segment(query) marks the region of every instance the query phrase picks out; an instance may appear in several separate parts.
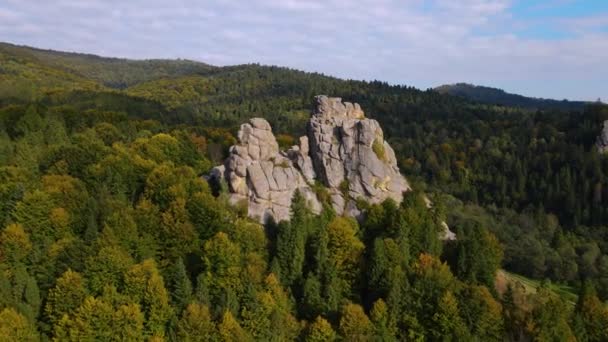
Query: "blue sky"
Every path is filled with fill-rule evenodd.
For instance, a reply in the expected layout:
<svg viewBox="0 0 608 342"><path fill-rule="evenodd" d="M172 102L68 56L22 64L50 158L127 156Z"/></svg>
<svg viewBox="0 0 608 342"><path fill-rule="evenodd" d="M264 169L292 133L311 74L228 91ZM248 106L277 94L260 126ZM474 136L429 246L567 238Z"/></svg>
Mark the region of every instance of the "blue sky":
<svg viewBox="0 0 608 342"><path fill-rule="evenodd" d="M132 58L187 58L218 65L258 62L320 72L344 78L379 80L425 88L447 83L464 82L493 86L530 96L591 100L608 98L608 0L281 0L54 0L1 0L0 5L0 40L44 48Z"/></svg>

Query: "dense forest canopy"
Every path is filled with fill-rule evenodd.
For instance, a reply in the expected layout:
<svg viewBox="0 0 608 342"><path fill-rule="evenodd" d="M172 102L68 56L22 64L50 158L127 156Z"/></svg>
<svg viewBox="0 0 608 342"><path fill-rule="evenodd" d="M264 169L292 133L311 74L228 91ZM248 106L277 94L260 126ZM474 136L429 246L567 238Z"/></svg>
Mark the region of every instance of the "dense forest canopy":
<svg viewBox="0 0 608 342"><path fill-rule="evenodd" d="M115 340L246 341L250 340L361 341L501 341L554 340L604 341L608 340L608 310L604 302L608 297L608 159L593 146L608 112L603 104L590 104L579 110L517 108L474 102L458 97L383 83L345 80L283 68L251 65L218 68L190 61L132 61L53 52L1 44L0 55L0 340ZM224 159L240 124L250 117L264 117L271 123L281 145L289 145L302 134L314 94L329 94L362 104L367 116L378 119L398 157L400 169L414 186L402 203L359 204L367 212L363 221L337 216L326 201L322 214L313 216L297 194L292 203L292 220L262 226L248 218L245 208L229 205L222 189L211 189L201 176ZM458 240L445 243L438 239L444 220L457 234ZM541 281L538 286L530 287L519 274ZM320 199L328 200L322 186L315 187ZM423 194L430 196L434 205L428 209Z"/></svg>

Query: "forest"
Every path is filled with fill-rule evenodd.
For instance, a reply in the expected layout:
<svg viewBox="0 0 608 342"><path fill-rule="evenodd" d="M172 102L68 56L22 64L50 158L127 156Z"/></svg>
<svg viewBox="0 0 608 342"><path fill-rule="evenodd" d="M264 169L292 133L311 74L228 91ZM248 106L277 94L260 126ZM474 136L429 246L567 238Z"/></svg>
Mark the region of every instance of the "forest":
<svg viewBox="0 0 608 342"><path fill-rule="evenodd" d="M54 52L0 44L0 341L550 341L608 341L608 158L598 152L594 142L608 113L608 106L591 102L580 109L514 107L481 103L450 95L380 82L346 80L284 68L254 64L218 68L190 61L133 61ZM229 205L224 190L211 189L203 177L226 157L240 124L255 116L269 120L281 144L289 147L303 132L314 94L328 94L361 104L367 116L378 120L397 155L400 169L414 187L399 204L389 200L379 204L358 203L366 214L361 222L335 214L321 185L314 187L325 206L320 215L311 214L297 193L292 202L292 221L262 225L248 218L245 208ZM457 240L445 242L438 238L444 221L457 233ZM521 276L539 282L536 288L516 280ZM434 204L429 210L423 196L429 196Z"/></svg>

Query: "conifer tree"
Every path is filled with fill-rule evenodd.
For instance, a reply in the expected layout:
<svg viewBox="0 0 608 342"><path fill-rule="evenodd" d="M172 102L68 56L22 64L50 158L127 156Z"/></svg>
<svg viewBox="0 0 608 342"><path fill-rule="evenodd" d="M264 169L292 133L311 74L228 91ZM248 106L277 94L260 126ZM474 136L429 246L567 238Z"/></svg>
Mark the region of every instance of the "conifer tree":
<svg viewBox="0 0 608 342"><path fill-rule="evenodd" d="M168 272L168 279L172 302L180 313L192 299L192 284L186 270L183 259L179 258L174 263Z"/></svg>

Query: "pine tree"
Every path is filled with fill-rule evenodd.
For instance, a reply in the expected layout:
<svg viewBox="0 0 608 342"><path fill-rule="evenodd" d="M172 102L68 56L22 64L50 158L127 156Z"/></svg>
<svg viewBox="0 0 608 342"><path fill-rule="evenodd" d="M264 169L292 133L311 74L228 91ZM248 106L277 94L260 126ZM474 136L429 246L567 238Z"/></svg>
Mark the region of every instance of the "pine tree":
<svg viewBox="0 0 608 342"><path fill-rule="evenodd" d="M289 222L280 222L278 226L277 245L277 258L282 271L280 273L282 282L287 286L291 286L294 282L302 277L302 270L305 260L305 250L307 237L312 228L311 227L312 221L310 212L307 207L304 197L297 191L293 197L291 207L292 217Z"/></svg>
<svg viewBox="0 0 608 342"><path fill-rule="evenodd" d="M169 285L172 301L178 312L181 312L192 299L192 284L186 270L183 260L179 257L168 271Z"/></svg>

